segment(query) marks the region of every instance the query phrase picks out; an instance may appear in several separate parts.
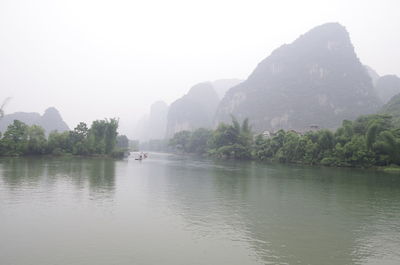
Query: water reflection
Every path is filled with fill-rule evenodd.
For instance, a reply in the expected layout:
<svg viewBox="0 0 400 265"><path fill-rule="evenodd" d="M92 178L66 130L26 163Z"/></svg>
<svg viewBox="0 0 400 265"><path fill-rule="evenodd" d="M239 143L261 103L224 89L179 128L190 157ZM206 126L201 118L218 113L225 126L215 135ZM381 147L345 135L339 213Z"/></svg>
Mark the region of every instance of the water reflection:
<svg viewBox="0 0 400 265"><path fill-rule="evenodd" d="M8 264L29 264L32 258L32 264L72 264L84 257L84 264L241 264L400 264L400 180L398 176L362 170L322 168L226 161L220 162L176 156L155 154L143 161L116 161L98 158L8 158L0 159L0 222L0 261L6 260ZM32 249L32 237L36 240ZM22 247L25 252L18 251Z"/></svg>
<svg viewBox="0 0 400 265"><path fill-rule="evenodd" d="M41 160L28 158L24 159L16 158L2 158L0 161L0 171L4 182L11 188L23 183L33 183L38 182L40 178L44 175L45 169L43 163L37 163Z"/></svg>
<svg viewBox="0 0 400 265"><path fill-rule="evenodd" d="M199 236L220 236L243 242L250 243L263 263L282 264L393 264L400 261L400 253L396 252L400 247L400 182L399 176L363 170L319 168L279 165L265 165L254 163L221 162L181 160L175 157L169 157L169 164L162 173L155 168L151 175L161 175L163 178L152 178L149 187L154 193L163 193L167 197L166 201L172 209L186 220L190 229L199 232Z"/></svg>
<svg viewBox="0 0 400 265"><path fill-rule="evenodd" d="M66 182L75 186L75 189L80 190L85 189L87 185L89 190L94 195L99 194L103 196L112 196L115 188L115 161L111 159L101 158L91 158L61 157L57 158L41 157L27 157L25 158L4 158L0 159L0 177L7 188L11 190L21 188L21 186L26 186L31 188L46 183L46 185L54 186L62 182Z"/></svg>

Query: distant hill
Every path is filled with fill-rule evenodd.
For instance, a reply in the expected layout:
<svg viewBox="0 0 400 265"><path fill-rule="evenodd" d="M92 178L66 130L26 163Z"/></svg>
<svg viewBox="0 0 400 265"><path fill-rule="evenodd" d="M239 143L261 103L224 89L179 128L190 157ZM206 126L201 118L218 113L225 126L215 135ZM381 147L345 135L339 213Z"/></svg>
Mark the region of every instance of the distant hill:
<svg viewBox="0 0 400 265"><path fill-rule="evenodd" d="M10 114L5 115L0 121L0 131L3 132L6 130L9 124L13 123L14 120L19 120L29 125L34 125L32 124L38 125L44 128L47 134L55 130L61 132L69 130L68 126L63 120L58 110L53 107L49 107L51 108L46 109L43 115L35 112L18 112Z"/></svg>
<svg viewBox="0 0 400 265"><path fill-rule="evenodd" d="M400 93L400 78L395 75L384 75L377 80L375 88L379 96L383 103L387 103L392 97L399 93Z"/></svg>
<svg viewBox="0 0 400 265"><path fill-rule="evenodd" d="M200 127L211 128L213 119L219 100L218 96L211 82L203 82L205 83L200 83L192 87L186 95L175 101L171 104L168 113L167 120L166 137L169 138L175 133L184 130L193 130Z"/></svg>
<svg viewBox="0 0 400 265"><path fill-rule="evenodd" d="M157 101L151 105L150 111L149 115L144 117L138 122L134 137L136 139L140 139L141 141L145 141L158 139L162 139L165 137L168 111L168 106L165 102L161 101Z"/></svg>
<svg viewBox="0 0 400 265"><path fill-rule="evenodd" d="M228 90L233 87L237 85L242 82L244 81L240 79L220 79L212 82L212 84L215 90L218 95L219 99L222 99L225 95Z"/></svg>
<svg viewBox="0 0 400 265"><path fill-rule="evenodd" d="M365 69L366 69L368 74L371 78L373 85L375 86L377 82L380 77L378 73L372 68L370 66L364 65Z"/></svg>
<svg viewBox="0 0 400 265"><path fill-rule="evenodd" d="M337 128L344 119L353 119L363 114L375 113L382 104L377 96L373 86L372 80L356 55L348 33L344 27L337 23L328 23L317 27L302 35L291 44L283 45L277 49L259 64L247 80L230 89L220 103L217 110L215 124L219 122L229 122L231 113L239 119L249 118L256 133L265 130L290 129L301 130L307 128L311 125L316 125L322 128Z"/></svg>
<svg viewBox="0 0 400 265"><path fill-rule="evenodd" d="M400 93L391 98L381 109L379 112L381 114L388 114L392 116L394 124L396 124L399 128L400 126Z"/></svg>

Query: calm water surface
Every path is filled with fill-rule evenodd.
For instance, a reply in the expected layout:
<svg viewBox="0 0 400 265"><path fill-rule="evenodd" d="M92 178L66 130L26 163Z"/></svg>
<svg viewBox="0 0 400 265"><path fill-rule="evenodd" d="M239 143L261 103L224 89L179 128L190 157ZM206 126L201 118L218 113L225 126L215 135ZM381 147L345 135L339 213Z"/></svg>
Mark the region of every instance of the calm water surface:
<svg viewBox="0 0 400 265"><path fill-rule="evenodd" d="M400 264L400 176L360 170L321 168L316 168L247 162L217 162L163 154L151 154L147 160L141 162L131 159L120 161L101 159L63 158L0 158L0 265L111 265L152 264L181 265L202 264L206 265L295 264Z"/></svg>

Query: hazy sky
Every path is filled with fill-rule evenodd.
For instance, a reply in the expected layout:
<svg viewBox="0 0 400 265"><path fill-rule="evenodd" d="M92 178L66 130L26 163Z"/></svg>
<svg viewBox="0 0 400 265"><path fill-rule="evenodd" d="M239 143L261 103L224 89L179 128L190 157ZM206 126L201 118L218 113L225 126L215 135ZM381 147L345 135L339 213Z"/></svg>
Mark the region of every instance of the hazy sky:
<svg viewBox="0 0 400 265"><path fill-rule="evenodd" d="M5 112L26 111L42 112L49 106L56 107L72 129L79 120L89 122L106 117L120 117L122 133L127 133L138 118L147 112L151 103L160 99L169 103L181 96L193 85L199 82L224 78L246 78L260 61L283 43L289 43L313 27L328 22L338 22L345 26L349 32L357 53L362 62L372 67L380 74L400 74L400 1L393 0L359 1L344 0L328 1L266 1L236 0L222 1L215 0L181 1L145 1L57 0L42 1L0 0L0 98L13 97Z"/></svg>

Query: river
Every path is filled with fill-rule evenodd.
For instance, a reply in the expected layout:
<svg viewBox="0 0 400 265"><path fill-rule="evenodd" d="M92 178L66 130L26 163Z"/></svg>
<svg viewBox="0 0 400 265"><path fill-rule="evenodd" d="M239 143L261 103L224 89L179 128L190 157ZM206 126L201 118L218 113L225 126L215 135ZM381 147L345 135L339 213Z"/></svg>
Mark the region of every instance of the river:
<svg viewBox="0 0 400 265"><path fill-rule="evenodd" d="M118 161L99 158L48 158L0 158L0 265L112 265L145 264L181 265L314 264L400 264L400 175L365 170L328 168L232 161L216 161L166 154L150 154L149 158L142 161L136 161L132 158Z"/></svg>

